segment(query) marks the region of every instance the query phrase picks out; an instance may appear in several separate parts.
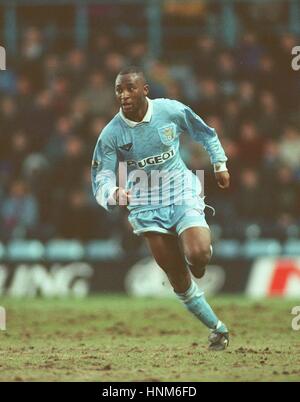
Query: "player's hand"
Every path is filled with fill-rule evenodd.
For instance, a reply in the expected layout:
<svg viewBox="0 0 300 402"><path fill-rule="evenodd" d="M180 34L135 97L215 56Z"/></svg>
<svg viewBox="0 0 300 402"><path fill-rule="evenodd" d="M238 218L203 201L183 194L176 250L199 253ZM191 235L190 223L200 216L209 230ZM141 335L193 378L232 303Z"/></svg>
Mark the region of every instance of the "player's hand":
<svg viewBox="0 0 300 402"><path fill-rule="evenodd" d="M215 175L218 185L221 189L224 189L229 188L230 184L230 175L228 171L225 171L221 172L216 172Z"/></svg>
<svg viewBox="0 0 300 402"><path fill-rule="evenodd" d="M131 195L130 191L127 191L123 188L117 188L114 194L114 198L115 198L117 204L121 206L126 206L130 203Z"/></svg>

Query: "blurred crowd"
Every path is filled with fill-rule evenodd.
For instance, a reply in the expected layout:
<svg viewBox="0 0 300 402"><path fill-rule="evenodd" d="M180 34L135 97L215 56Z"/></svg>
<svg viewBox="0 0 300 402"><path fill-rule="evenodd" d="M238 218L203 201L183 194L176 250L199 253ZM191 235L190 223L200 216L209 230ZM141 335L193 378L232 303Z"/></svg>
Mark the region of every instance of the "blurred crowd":
<svg viewBox="0 0 300 402"><path fill-rule="evenodd" d="M90 169L93 150L100 131L118 110L114 97L114 79L119 70L126 65L133 64L144 68L151 87L150 98L165 97L179 100L189 105L210 125L216 129L228 155L233 187L227 191L219 191L207 155L204 150L187 136L182 137L182 156L190 169L205 169L205 184L206 202L216 207L216 214L208 223L220 225L223 237L243 237L249 225L257 225L261 236L282 238L297 233L300 218L300 73L291 69L291 48L300 44L300 40L290 34L281 34L271 43L262 40L251 31L241 35L238 45L232 49L204 34L196 38L190 50L191 60L169 60L167 54L159 60L151 59L145 42L133 39L120 46L115 46L115 37L100 32L93 36L87 49L70 48L63 51L49 44L42 31L31 27L23 34L19 57L10 68L0 76L0 237L3 242L13 238L75 238L84 240L117 236L122 238L125 246L134 241L128 234L129 229L125 211L116 210L114 214L108 214L97 205L91 192Z"/></svg>

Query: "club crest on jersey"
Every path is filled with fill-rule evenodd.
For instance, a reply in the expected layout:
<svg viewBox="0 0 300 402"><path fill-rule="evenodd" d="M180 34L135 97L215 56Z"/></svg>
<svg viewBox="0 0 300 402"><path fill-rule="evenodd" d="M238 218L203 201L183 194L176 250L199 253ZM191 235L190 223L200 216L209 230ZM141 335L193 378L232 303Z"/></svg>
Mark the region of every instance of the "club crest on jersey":
<svg viewBox="0 0 300 402"><path fill-rule="evenodd" d="M159 131L160 138L163 143L163 144L168 145L172 144L176 136L176 128L175 124L170 124L170 125L159 128L158 129L158 133Z"/></svg>

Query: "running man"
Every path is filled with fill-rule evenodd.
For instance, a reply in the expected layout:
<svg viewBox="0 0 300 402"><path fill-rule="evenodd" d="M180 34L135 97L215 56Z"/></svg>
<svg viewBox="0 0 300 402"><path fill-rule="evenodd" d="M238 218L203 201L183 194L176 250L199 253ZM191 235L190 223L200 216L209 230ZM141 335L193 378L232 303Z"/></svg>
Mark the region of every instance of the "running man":
<svg viewBox="0 0 300 402"><path fill-rule="evenodd" d="M228 346L229 340L228 330L224 323L218 319L191 275L199 279L204 275L206 266L210 260L212 253L210 230L205 219L205 204L200 195L201 185L196 175L189 171L181 158L179 151L179 135L186 131L196 142L201 143L210 156L218 186L223 189L228 188L230 183L230 177L226 167L227 158L214 129L206 125L203 120L188 107L178 101L166 99L156 99L152 100L148 99L149 87L142 71L135 67L129 67L118 74L115 83L115 93L121 109L101 132L94 152L92 166L92 179L93 191L98 203L108 211L116 205L126 205L130 213L128 218L133 228L135 234L144 236L157 263L165 272L177 296L200 321L211 330L209 345L209 350L223 350ZM124 174L120 174L126 165L126 179L123 185ZM119 171L119 182L116 178Z"/></svg>

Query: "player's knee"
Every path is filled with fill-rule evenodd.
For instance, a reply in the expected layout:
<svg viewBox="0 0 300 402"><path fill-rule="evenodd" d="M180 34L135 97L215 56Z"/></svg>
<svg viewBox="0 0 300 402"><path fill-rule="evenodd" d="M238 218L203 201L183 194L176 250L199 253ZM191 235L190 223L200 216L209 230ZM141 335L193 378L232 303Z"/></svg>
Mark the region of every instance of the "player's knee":
<svg viewBox="0 0 300 402"><path fill-rule="evenodd" d="M211 258L211 251L210 246L206 247L199 246L192 248L186 252L186 259L189 264L196 267L203 268L208 264Z"/></svg>

